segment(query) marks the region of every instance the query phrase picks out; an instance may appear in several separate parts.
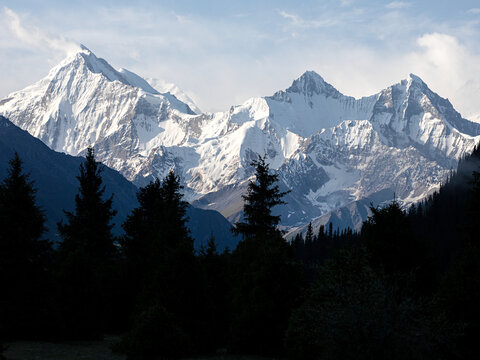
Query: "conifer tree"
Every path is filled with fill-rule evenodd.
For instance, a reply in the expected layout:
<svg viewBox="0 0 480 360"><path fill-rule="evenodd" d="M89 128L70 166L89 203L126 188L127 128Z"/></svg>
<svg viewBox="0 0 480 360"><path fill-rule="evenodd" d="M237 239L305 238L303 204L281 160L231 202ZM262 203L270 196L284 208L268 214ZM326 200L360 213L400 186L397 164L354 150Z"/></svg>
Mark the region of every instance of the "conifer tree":
<svg viewBox="0 0 480 360"><path fill-rule="evenodd" d="M115 291L112 287L116 273L115 269L116 253L112 231L112 220L116 213L112 208L113 195L107 199L103 198L105 190L101 176L102 169L95 159L93 148L88 148L85 162L80 165L78 179L80 185L78 193L75 197L75 212L64 211L68 222L58 222L58 229L63 241L60 245L59 260L59 269L57 275L59 286L59 301L63 328L62 332L65 337L82 339L89 338L99 338L108 327L110 322L114 320Z"/></svg>
<svg viewBox="0 0 480 360"><path fill-rule="evenodd" d="M312 253L314 249L314 236L312 227L311 222L308 225L306 234L305 235L305 246L307 254L307 258L311 258L313 254Z"/></svg>
<svg viewBox="0 0 480 360"><path fill-rule="evenodd" d="M437 322L428 317L427 307L411 298L403 299L398 297L395 289L383 274L374 270L369 263L368 255L361 245L340 250L321 267L310 289L305 294L304 301L300 308L293 312L285 339L287 347L290 351L291 358L300 359L443 359L439 345L440 340L446 340L448 332Z"/></svg>
<svg viewBox="0 0 480 360"><path fill-rule="evenodd" d="M276 215L272 215L272 207L286 203L281 199L289 192L280 192L279 187L277 184L278 179L278 175L270 173L269 165L265 162L265 157L259 157L257 160L253 160L251 164L255 169L255 180L248 183L247 194L242 196L244 200L244 222L237 222L234 227L234 232L242 235L246 238L271 235L278 233L277 226L280 221L280 216Z"/></svg>
<svg viewBox="0 0 480 360"><path fill-rule="evenodd" d="M317 237L318 240L322 239L323 241L326 237L325 230L325 226L323 225L321 225L319 229L319 231Z"/></svg>
<svg viewBox="0 0 480 360"><path fill-rule="evenodd" d="M314 239L313 231L311 221L308 225L307 230L305 237L305 243L313 243Z"/></svg>
<svg viewBox="0 0 480 360"><path fill-rule="evenodd" d="M123 251L126 258L132 295L137 296L142 289L152 282L152 273L149 269L153 268L158 258L162 256L163 240L162 235L164 203L161 193L161 183L158 178L140 189L137 194L137 199L139 204L126 219L122 226L125 232L121 242Z"/></svg>
<svg viewBox="0 0 480 360"><path fill-rule="evenodd" d="M298 233L294 238L291 244L295 250L295 257L298 259L305 260L305 245L302 233Z"/></svg>
<svg viewBox="0 0 480 360"><path fill-rule="evenodd" d="M0 298L0 325L9 336L24 335L29 334L38 323L38 317L41 312L40 307L45 305L45 295L47 275L46 270L49 264L51 247L49 242L42 239L45 229L45 217L42 210L36 204L35 196L36 190L28 174L23 173L22 162L16 152L9 164L8 175L0 185L0 281L2 288L2 294Z"/></svg>
<svg viewBox="0 0 480 360"><path fill-rule="evenodd" d="M154 277L158 276L164 281L169 271L168 264L178 261L177 257L193 259L194 255L193 241L186 226L186 211L187 203L182 198L180 180L172 170L162 182L158 178L139 190L137 197L139 206L132 211L123 225L125 236L121 243L131 270L135 273L135 282L141 281L144 287L150 287L149 291L153 291L152 284ZM142 292L147 289L137 289ZM157 272L163 273L159 276Z"/></svg>
<svg viewBox="0 0 480 360"><path fill-rule="evenodd" d="M457 237L457 242L462 240L460 249L456 253L447 272L444 277L439 290L438 299L450 322L462 323L463 333L457 344L458 353L465 359L476 358L480 357L480 349L478 345L478 337L480 333L480 264L479 260L480 254L480 237L479 233L480 205L480 175L479 171L473 171L473 181L470 181L471 188L468 193L468 199L465 206L466 219L462 228L463 232L463 239ZM475 147L471 157L480 157L480 147Z"/></svg>
<svg viewBox="0 0 480 360"><path fill-rule="evenodd" d="M35 204L35 196L36 190L33 185L33 182L29 180L29 175L23 173L22 166L22 162L16 152L14 158L9 162L10 166L7 177L5 178L0 186L0 256L2 256L2 261L10 261L20 267L25 264L34 260L40 253L38 251L48 243L40 240L45 230L45 217L42 210Z"/></svg>
<svg viewBox="0 0 480 360"><path fill-rule="evenodd" d="M295 303L300 285L300 274L299 269L293 261L293 250L283 238L282 232L276 229L281 217L272 214L272 208L277 205L283 204L282 198L286 193L280 192L279 187L276 183L278 178L276 174L272 174L263 157L250 163L255 169L255 179L249 182L247 193L244 197L244 222L235 224L235 232L243 235L243 239L232 254L233 284L232 304L233 314L230 337L230 349L235 352L246 353L252 353L271 356L281 354L284 333L287 326L289 314Z"/></svg>
<svg viewBox="0 0 480 360"><path fill-rule="evenodd" d="M217 250L215 239L214 235L212 234L209 239L208 244L207 242L206 256L215 257L219 255L219 254Z"/></svg>
<svg viewBox="0 0 480 360"><path fill-rule="evenodd" d="M112 209L113 195L104 201L103 197L105 190L101 176L102 169L97 161L95 160L93 148L88 148L85 162L80 165L80 173L77 177L80 184L78 193L75 197L75 212L65 211L67 222L66 224L59 222L58 228L63 241L60 247L65 251L81 250L90 256L100 260L105 260L112 257L115 251L114 241L114 237L111 231L113 227L112 221L117 211Z"/></svg>
<svg viewBox="0 0 480 360"><path fill-rule="evenodd" d="M149 347L149 358L166 356L167 348L170 356L175 356L175 350L167 346L167 342L176 341L181 343L181 347L176 349L176 356L194 353L201 344L200 338L203 332L199 329L200 315L197 308L201 306L200 291L200 274L194 254L193 242L186 224L186 211L187 203L182 199L180 179L172 170L163 181L157 179L139 190L137 197L139 205L129 216L123 225L125 232L122 244L128 268L128 275L132 296L132 307L135 326L124 341L128 353L140 352ZM141 335L144 327L157 328L156 319L159 309L169 320L168 326L172 326L172 334L177 334L179 338L171 339L162 331L143 340L135 338Z"/></svg>
<svg viewBox="0 0 480 360"><path fill-rule="evenodd" d="M418 293L431 291L434 284L434 272L428 243L425 239L417 237L413 230L410 218L397 201L392 201L389 205L381 209L371 208L372 216L362 225L361 238L369 253L373 267L377 269L383 269L387 276L391 276L399 281L398 285L409 289Z"/></svg>
<svg viewBox="0 0 480 360"><path fill-rule="evenodd" d="M203 292L205 295L205 302L201 311L204 315L204 323L203 328L206 350L211 352L219 348L225 348L229 326L229 300L230 280L228 274L228 266L229 253L220 254L217 250L214 236L212 234L208 241L207 246L201 249L199 257L203 275Z"/></svg>
<svg viewBox="0 0 480 360"><path fill-rule="evenodd" d="M413 232L407 215L405 211L401 209L400 204L394 200L387 206L381 209L371 206L372 216L363 224L362 231L362 238L371 256L373 265L383 268L389 275L399 272L409 272L419 264L418 258L424 250L419 248L419 243L415 241Z"/></svg>

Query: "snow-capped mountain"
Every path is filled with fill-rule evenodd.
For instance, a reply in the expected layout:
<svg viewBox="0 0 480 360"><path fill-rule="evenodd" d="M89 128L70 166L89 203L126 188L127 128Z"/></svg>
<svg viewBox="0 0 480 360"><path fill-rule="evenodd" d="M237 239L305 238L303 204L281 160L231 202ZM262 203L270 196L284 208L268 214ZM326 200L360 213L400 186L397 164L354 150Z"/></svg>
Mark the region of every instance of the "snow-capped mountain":
<svg viewBox="0 0 480 360"><path fill-rule="evenodd" d="M196 114L191 107L169 92L164 93L128 70L118 71L84 47L81 52L63 61L39 82L0 101L0 113L44 142L53 149L75 155L83 153L87 146L94 145L99 159L140 186L153 177L163 177L174 167L186 184L187 198L198 206L218 210L232 219L238 218L242 203L241 195L252 172L249 163L259 155L267 155L270 166L278 172L283 187L292 190L287 199L288 205L281 210L283 223L288 226L304 223L355 201L388 193L391 198L395 192L398 199L407 203L415 201L437 188L464 153L469 152L480 138L480 125L463 119L450 103L430 90L422 80L414 75L374 95L358 99L343 95L314 72L307 71L287 89L268 97L253 98L224 112Z"/></svg>
<svg viewBox="0 0 480 360"><path fill-rule="evenodd" d="M155 78L147 78L146 81L155 89L161 93L169 93L173 95L178 99L189 106L196 114L202 113L201 109L197 105L190 95L189 95L176 85L177 84L167 82L163 80ZM125 69L120 69L120 71L124 70Z"/></svg>
<svg viewBox="0 0 480 360"><path fill-rule="evenodd" d="M16 126L7 119L0 115L0 180L7 176L8 161L13 158L16 151L23 162L23 168L25 172L30 174L35 186L38 190L36 196L38 203L45 212L47 219L48 237L52 240L58 240L57 222L66 218L63 210L74 210L74 197L78 190L78 182L76 178L80 164L84 162L84 158L71 156L53 151L40 141ZM221 252L227 247L234 249L238 240L230 231L231 225L222 215L215 211L199 209L189 205L187 209L188 226L195 241L194 243L196 250L207 243L213 233L218 247ZM132 209L138 205L136 196L137 188L116 171L104 166L102 173L102 177L105 187L105 196L109 196L113 193L113 208L118 212L113 221L115 225L114 232L118 234L122 232L121 226Z"/></svg>

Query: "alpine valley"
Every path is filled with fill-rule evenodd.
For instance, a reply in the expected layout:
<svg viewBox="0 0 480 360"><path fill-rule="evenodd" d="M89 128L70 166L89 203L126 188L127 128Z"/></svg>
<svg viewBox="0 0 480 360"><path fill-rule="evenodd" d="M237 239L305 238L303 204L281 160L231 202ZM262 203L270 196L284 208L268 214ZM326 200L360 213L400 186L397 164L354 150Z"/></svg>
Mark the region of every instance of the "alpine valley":
<svg viewBox="0 0 480 360"><path fill-rule="evenodd" d="M285 198L287 205L279 208L284 228L297 228L317 218L317 226L332 220L335 226L358 227L367 216L370 203L378 204L396 197L404 206L420 200L437 189L460 159L480 141L480 125L462 118L449 101L436 94L418 77L413 75L373 95L357 99L342 94L315 72L308 71L295 80L289 88L266 97L252 98L223 112L201 113L192 101L176 87L156 88L159 81L146 80L125 69L117 70L83 46L81 51L65 59L40 81L0 101L0 114L42 141L53 150L76 156L84 154L88 146L95 146L97 160L121 173L136 185L142 186L155 177L163 178L172 167L185 183L185 198L195 206L219 211L232 222L240 218L247 182L253 173L249 163L254 159L265 154L270 167L278 173L282 190L292 190Z"/></svg>

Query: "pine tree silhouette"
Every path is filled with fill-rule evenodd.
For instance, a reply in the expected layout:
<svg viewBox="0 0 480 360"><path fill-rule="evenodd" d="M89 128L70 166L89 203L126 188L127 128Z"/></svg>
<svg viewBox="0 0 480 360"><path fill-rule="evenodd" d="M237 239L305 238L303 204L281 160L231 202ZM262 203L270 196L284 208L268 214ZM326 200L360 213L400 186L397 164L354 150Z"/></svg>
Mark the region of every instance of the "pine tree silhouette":
<svg viewBox="0 0 480 360"><path fill-rule="evenodd" d="M123 225L125 235L121 242L127 263L129 283L134 321L134 327L124 340L128 356L134 358L141 358L135 354L143 353L148 359L164 356L181 356L194 353L202 345L200 340L202 333L199 324L202 313L197 310L201 303L201 276L194 253L193 241L186 226L186 211L187 203L182 199L180 179L172 170L163 181L157 179L139 190L137 197L140 205L133 210ZM144 339L139 339L145 327L159 330ZM167 329L161 329L156 319L162 317L168 318ZM174 348L173 343L180 344ZM171 335L167 334L171 329Z"/></svg>
<svg viewBox="0 0 480 360"><path fill-rule="evenodd" d="M263 157L250 163L255 169L255 179L249 182L247 193L244 197L244 217L245 221L235 224L235 232L243 235L243 239L232 254L233 283L232 296L232 303L233 314L230 336L230 349L235 352L244 353L252 353L271 356L277 356L281 354L284 334L287 326L289 314L295 303L301 283L300 278L300 270L293 261L293 248L283 239L281 230L276 229L281 217L272 214L272 208L277 205L283 204L282 198L286 193L280 192L279 187L276 183L278 179L277 175L270 173L270 168Z"/></svg>
<svg viewBox="0 0 480 360"><path fill-rule="evenodd" d="M85 162L80 165L80 173L77 177L80 184L78 193L75 198L75 212L65 211L67 219L67 223L59 222L58 228L63 241L61 245L62 250L67 251L82 250L87 254L101 260L105 260L111 257L115 253L114 237L111 231L113 227L112 221L117 212L112 209L113 195L104 201L103 197L105 190L101 176L102 169L97 161L95 160L93 148L88 148Z"/></svg>
<svg viewBox="0 0 480 360"><path fill-rule="evenodd" d="M4 330L7 336L31 335L39 325L39 319L46 301L47 282L47 275L46 271L49 265L51 252L51 244L46 240L42 239L45 229L45 217L42 210L36 205L35 196L36 190L28 174L23 173L22 164L19 155L16 153L9 163L8 175L0 185L0 281L2 288L2 295L0 295L0 331Z"/></svg>
<svg viewBox="0 0 480 360"><path fill-rule="evenodd" d="M75 197L75 212L64 211L68 222L59 222L57 226L63 241L60 245L58 277L60 310L63 323L63 336L76 339L100 338L113 320L115 291L112 287L115 274L114 266L117 255L114 243L115 239L111 231L113 226L111 222L116 213L112 208L113 195L107 199L102 199L106 188L102 185L101 168L95 160L93 148L88 148L85 162L80 165L78 179L80 184L78 193Z"/></svg>
<svg viewBox="0 0 480 360"><path fill-rule="evenodd" d="M278 232L277 227L280 221L280 216L276 215L272 215L272 208L277 205L286 204L282 199L288 192L280 192L279 187L277 184L278 179L278 175L270 173L269 165L265 162L265 157L259 157L257 160L253 160L251 164L255 169L255 179L249 182L247 190L247 194L242 196L244 200L244 222L237 222L234 227L234 232L242 235L246 238L249 238L261 235L261 236L272 235Z"/></svg>

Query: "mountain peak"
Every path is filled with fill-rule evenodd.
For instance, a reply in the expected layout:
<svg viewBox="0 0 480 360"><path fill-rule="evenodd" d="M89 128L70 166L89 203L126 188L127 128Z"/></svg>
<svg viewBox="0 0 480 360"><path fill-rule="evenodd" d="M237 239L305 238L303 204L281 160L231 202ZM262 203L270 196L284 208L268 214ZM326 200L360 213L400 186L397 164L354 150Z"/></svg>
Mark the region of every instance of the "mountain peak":
<svg viewBox="0 0 480 360"><path fill-rule="evenodd" d="M92 51L82 44L80 44L80 49L77 53L66 58L56 67L52 69L51 74L55 76L66 68L72 71L77 71L83 67L87 67L90 72L103 75L109 81L118 81L126 85L132 86L140 88L146 92L154 94L158 94L158 92L154 89L144 80L139 76L125 69L117 70L113 67L105 60L96 56Z"/></svg>
<svg viewBox="0 0 480 360"><path fill-rule="evenodd" d="M317 81L315 82L325 83L323 77L316 72L312 70L307 70L301 75L299 79L302 78L307 79L311 81Z"/></svg>
<svg viewBox="0 0 480 360"><path fill-rule="evenodd" d="M81 44L79 44L81 51L91 52L85 45Z"/></svg>
<svg viewBox="0 0 480 360"><path fill-rule="evenodd" d="M420 77L412 73L410 73L408 79L408 83L423 86L427 85L426 84Z"/></svg>
<svg viewBox="0 0 480 360"><path fill-rule="evenodd" d="M431 93L433 94L426 83L418 76L412 73L410 73L406 79L401 80L401 82L390 87L389 88L400 86L405 90L402 91L414 91L416 94Z"/></svg>
<svg viewBox="0 0 480 360"><path fill-rule="evenodd" d="M88 69L94 73L101 74L111 81L115 81L116 80L128 85L130 85L126 79L104 59L98 57L92 52L85 47L84 46L84 50L76 55L76 59L77 57L83 58L83 62Z"/></svg>
<svg viewBox="0 0 480 360"><path fill-rule="evenodd" d="M328 96L333 96L335 97L341 95L335 88L324 80L319 74L312 70L308 70L301 75L298 79L294 80L291 86L286 90L287 92L298 93L306 95L311 96L315 94L324 94Z"/></svg>

